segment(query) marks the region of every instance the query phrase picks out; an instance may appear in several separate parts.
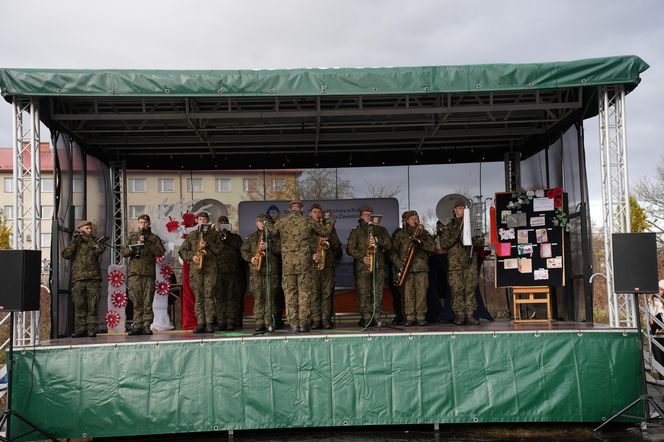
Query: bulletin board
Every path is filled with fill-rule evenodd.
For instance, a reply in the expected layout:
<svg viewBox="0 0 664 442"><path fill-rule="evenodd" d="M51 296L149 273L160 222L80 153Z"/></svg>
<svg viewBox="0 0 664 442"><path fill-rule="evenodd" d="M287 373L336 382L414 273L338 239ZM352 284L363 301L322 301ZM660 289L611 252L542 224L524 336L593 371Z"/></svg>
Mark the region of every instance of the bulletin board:
<svg viewBox="0 0 664 442"><path fill-rule="evenodd" d="M495 283L496 287L529 286L565 286L565 225L567 221L567 194L560 188L531 191L496 193L495 198L497 237Z"/></svg>

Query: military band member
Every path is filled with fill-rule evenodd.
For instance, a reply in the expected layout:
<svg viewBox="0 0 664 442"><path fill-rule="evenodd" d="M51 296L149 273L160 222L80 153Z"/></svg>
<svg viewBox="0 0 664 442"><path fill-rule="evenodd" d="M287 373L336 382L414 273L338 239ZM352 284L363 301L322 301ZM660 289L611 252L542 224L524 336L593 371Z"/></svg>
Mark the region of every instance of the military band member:
<svg viewBox="0 0 664 442"><path fill-rule="evenodd" d="M384 281L386 273L385 253L391 249L392 243L389 235L386 229L379 225L370 224L372 212L371 207L364 207L360 209L360 218L356 227L352 229L347 242L346 252L354 258L355 279L359 295L360 326L365 327L376 325L382 326L382 306Z"/></svg>
<svg viewBox="0 0 664 442"><path fill-rule="evenodd" d="M434 253L436 249L436 245L432 237L420 224L419 216L416 211L405 212L405 227L395 234L391 256L393 263L403 271L403 266L407 258L409 251L412 252L412 260L404 281L402 288L404 295L406 326L423 326L427 324L426 318L427 308L426 297L428 288L429 264L428 260L429 254Z"/></svg>
<svg viewBox="0 0 664 442"><path fill-rule="evenodd" d="M152 306L154 297L156 273L155 258L164 255L165 250L161 239L155 234L151 232L150 223L150 218L147 214L143 214L138 217L138 231L130 233L128 237L128 242L121 247L120 252L122 256L129 259L127 268L128 272L128 295L133 304L133 326L128 335L153 335L150 326L153 320L153 311Z"/></svg>
<svg viewBox="0 0 664 442"><path fill-rule="evenodd" d="M333 306L335 285L335 261L342 257L341 244L334 226L330 235L316 238L313 258L316 263L316 269L313 273L313 290L311 306L312 325L312 329L332 329L334 310ZM324 217L323 210L319 204L313 203L310 209L310 216L313 221L320 224L324 224L328 222Z"/></svg>
<svg viewBox="0 0 664 442"><path fill-rule="evenodd" d="M265 224L270 222L268 216L261 213L256 219L256 226L257 230L246 238L243 243L241 249L242 258L249 263L250 273L250 287L254 297L254 314L257 332L273 331L275 322L274 297L279 285L279 263L280 245L278 239L266 234Z"/></svg>
<svg viewBox="0 0 664 442"><path fill-rule="evenodd" d="M278 235L281 241L282 261L282 286L285 294L288 318L291 326L291 332L309 332L311 319L310 304L310 299L312 291L312 273L314 269L314 262L312 258L312 253L315 236L329 236L336 220L331 218L329 224L323 225L316 224L309 218L304 218L302 201L294 200L289 203L289 214L285 217L278 220L274 225L268 224L269 234Z"/></svg>
<svg viewBox="0 0 664 442"><path fill-rule="evenodd" d="M394 283L394 278L399 270L400 262L393 262L392 255L391 252L389 257L390 269L388 281L392 292L393 302L393 306L395 311L395 315L392 322L393 325L402 325L405 323L404 302L403 286L399 286ZM406 216L410 211L404 211L401 216L401 226L397 227L393 233L392 232L391 240L394 246L395 241L398 234L406 225Z"/></svg>
<svg viewBox="0 0 664 442"><path fill-rule="evenodd" d="M477 308L475 296L475 289L478 283L477 256L473 246L464 246L462 242L465 202L457 199L453 212L453 219L442 231L440 238L440 246L448 250L448 280L452 295L452 308L455 315L455 324L460 325L467 323L476 325L480 322L472 316ZM477 243L479 244L480 239L476 239Z"/></svg>
<svg viewBox="0 0 664 442"><path fill-rule="evenodd" d="M92 222L84 220L79 223L71 241L62 252L62 257L73 261L71 267L71 277L72 283L71 292L75 310L75 330L71 337L76 338L87 336L95 338L97 323L97 303L100 297L100 291L101 271L98 257L104 252L105 248L92 234L93 228Z"/></svg>
<svg viewBox="0 0 664 442"><path fill-rule="evenodd" d="M222 215L218 218L218 222L215 229L220 240L220 250L217 259L217 272L215 294L217 328L221 330L234 330L236 325L240 325L238 319L243 313L243 297L240 297L240 281L241 271L240 267L242 239L239 235L232 233L228 217Z"/></svg>
<svg viewBox="0 0 664 442"><path fill-rule="evenodd" d="M189 232L179 250L179 256L190 263L190 270L189 281L195 296L195 302L194 306L197 324L194 333L214 333L215 307L215 290L217 267L217 259L221 246L218 233L210 228L208 212L200 212L197 216L198 229Z"/></svg>

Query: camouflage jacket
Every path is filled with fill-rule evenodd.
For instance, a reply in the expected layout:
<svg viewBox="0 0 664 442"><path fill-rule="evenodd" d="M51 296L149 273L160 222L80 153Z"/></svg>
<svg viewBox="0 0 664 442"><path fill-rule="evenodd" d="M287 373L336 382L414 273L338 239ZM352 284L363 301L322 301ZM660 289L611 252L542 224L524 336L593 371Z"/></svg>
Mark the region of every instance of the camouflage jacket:
<svg viewBox="0 0 664 442"><path fill-rule="evenodd" d="M463 246L462 239L463 229L462 218L454 218L443 230L440 237L440 243L441 247L448 249L448 256L449 270L462 270L472 265L474 268L477 264L477 256L472 246ZM479 245L483 245L483 239L476 239L475 242Z"/></svg>
<svg viewBox="0 0 664 442"><path fill-rule="evenodd" d="M410 269L410 272L429 272L429 267L428 258L431 253L435 252L436 246L432 236L424 229L419 237L421 245L415 247L415 251ZM409 247L412 243L411 238L415 231L415 227L407 226L396 231L393 236L393 247L390 256L392 262L398 270L401 266L402 260L406 257Z"/></svg>
<svg viewBox="0 0 664 442"><path fill-rule="evenodd" d="M104 252L105 246L97 242L95 237L88 235L76 235L70 243L66 246L62 252L62 258L73 260L71 271L72 282L83 280L101 280L101 270L98 257Z"/></svg>
<svg viewBox="0 0 664 442"><path fill-rule="evenodd" d="M222 232L215 231L219 237L220 251L217 260L217 269L220 274L240 274L241 257L240 252L243 242L242 238L238 235L232 232L224 231L226 235L226 239L222 241Z"/></svg>
<svg viewBox="0 0 664 442"><path fill-rule="evenodd" d="M122 246L120 250L121 256L129 258L128 265L128 276L133 276L137 275L144 276L155 277L156 273L155 258L164 255L165 251L162 241L156 234L152 233L150 229L146 229L144 234L139 231L130 233L128 237L128 243ZM140 235L144 235L144 245L140 249L138 257L134 257L134 250L128 246L138 244Z"/></svg>
<svg viewBox="0 0 664 442"><path fill-rule="evenodd" d="M331 220L329 224L320 224L315 222L310 218L305 218L303 213L296 211L292 211L285 217L281 218L273 225L268 224L267 226L271 235L278 235L281 241L282 267L282 274L284 275L308 273L314 269L313 252L315 245L316 235L321 236L327 236L331 234L335 221Z"/></svg>
<svg viewBox="0 0 664 442"><path fill-rule="evenodd" d="M360 221L358 226L352 229L348 239L346 250L348 255L354 257L355 272L366 272L367 268L362 259L368 255L369 237L369 224ZM375 259L379 267L384 269L385 265L385 261L384 254L392 248L392 241L387 231L384 227L377 225L372 225L371 230L376 242Z"/></svg>
<svg viewBox="0 0 664 442"><path fill-rule="evenodd" d="M192 271L217 272L217 257L221 248L221 241L217 232L211 229L203 236L203 240L207 243L205 248L206 254L203 260L203 265L201 270L198 269L198 265L194 263L193 258L198 254L200 234L198 230L190 231L181 246L178 253L182 259L190 262L190 267Z"/></svg>
<svg viewBox="0 0 664 442"><path fill-rule="evenodd" d="M251 258L256 255L256 253L260 239L264 233L257 230L244 240L241 250L242 258L249 264L251 275L265 275L267 270L266 260L269 264L270 275L277 275L279 271L279 255L281 251L280 243L279 239L272 236L268 237L267 248L267 253L265 257L263 257L261 266L258 271L254 270L251 265Z"/></svg>

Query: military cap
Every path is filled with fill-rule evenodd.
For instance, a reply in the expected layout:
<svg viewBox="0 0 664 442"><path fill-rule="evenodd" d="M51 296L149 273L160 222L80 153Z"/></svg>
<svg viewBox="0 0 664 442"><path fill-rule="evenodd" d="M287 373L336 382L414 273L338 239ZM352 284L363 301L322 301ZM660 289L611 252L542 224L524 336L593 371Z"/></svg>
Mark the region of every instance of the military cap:
<svg viewBox="0 0 664 442"><path fill-rule="evenodd" d="M227 216L221 215L220 217L219 215L217 222L220 223L229 223L229 220Z"/></svg>
<svg viewBox="0 0 664 442"><path fill-rule="evenodd" d="M359 215L361 216L363 212L366 212L373 213L373 211L371 207L366 206L359 208Z"/></svg>
<svg viewBox="0 0 664 442"><path fill-rule="evenodd" d="M409 211L404 211L401 216L402 221L405 221L407 218L407 214L408 216Z"/></svg>
<svg viewBox="0 0 664 442"><path fill-rule="evenodd" d="M321 209L322 211L322 207L317 203L313 203L310 208L310 211L316 209Z"/></svg>
<svg viewBox="0 0 664 442"><path fill-rule="evenodd" d="M465 200L461 199L458 199L454 201L454 208L461 206L467 206L467 202Z"/></svg>
<svg viewBox="0 0 664 442"><path fill-rule="evenodd" d="M148 222L151 222L149 215L145 214L143 214L138 217L138 220L144 220Z"/></svg>
<svg viewBox="0 0 664 442"><path fill-rule="evenodd" d="M297 199L293 199L295 200L290 201L289 206L289 208L294 205L299 205L303 207L303 202Z"/></svg>
<svg viewBox="0 0 664 442"><path fill-rule="evenodd" d="M199 217L203 217L209 220L209 214L203 210L196 215L197 219Z"/></svg>
<svg viewBox="0 0 664 442"><path fill-rule="evenodd" d="M77 228L79 230L84 227L87 226L92 226L92 222L87 220L83 220L78 223Z"/></svg>
<svg viewBox="0 0 664 442"><path fill-rule="evenodd" d="M262 223L270 220L269 216L263 213L262 213L257 216L256 220Z"/></svg>

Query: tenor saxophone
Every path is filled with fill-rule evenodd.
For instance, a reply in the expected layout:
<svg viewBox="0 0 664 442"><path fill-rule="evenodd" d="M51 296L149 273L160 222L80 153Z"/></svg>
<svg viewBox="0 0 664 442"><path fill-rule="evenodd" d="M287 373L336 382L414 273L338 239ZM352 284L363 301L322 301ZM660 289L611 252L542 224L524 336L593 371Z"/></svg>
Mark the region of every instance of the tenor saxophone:
<svg viewBox="0 0 664 442"><path fill-rule="evenodd" d="M415 245L413 240L418 239L421 235L425 227L421 224L418 224L414 233L412 237L410 237L411 241L408 248L405 256L401 261L401 265L399 270L395 276L394 281L395 285L401 287L403 285L412 265L412 263L416 249Z"/></svg>
<svg viewBox="0 0 664 442"><path fill-rule="evenodd" d="M266 255L265 251L260 249L260 245L262 240L260 239L259 239L254 258L256 258L256 263L251 265L253 270L257 272L261 269L263 257L267 256Z"/></svg>
<svg viewBox="0 0 664 442"><path fill-rule="evenodd" d="M317 270L322 271L325 269L326 263L326 259L327 251L330 247L329 241L320 238L318 244L318 248L317 252L319 257L319 260L317 264Z"/></svg>
<svg viewBox="0 0 664 442"><path fill-rule="evenodd" d="M375 239L372 230L371 225L369 225L369 232L368 249L367 251L369 259L369 262L366 267L368 272L371 273L373 272L375 265L375 260L376 248Z"/></svg>
<svg viewBox="0 0 664 442"><path fill-rule="evenodd" d="M205 250L204 241L204 233L203 231L204 229L202 225L200 229L199 227L199 237L197 254L199 258L198 265L197 263L197 268L201 271L204 263L204 258L207 254L207 251Z"/></svg>

